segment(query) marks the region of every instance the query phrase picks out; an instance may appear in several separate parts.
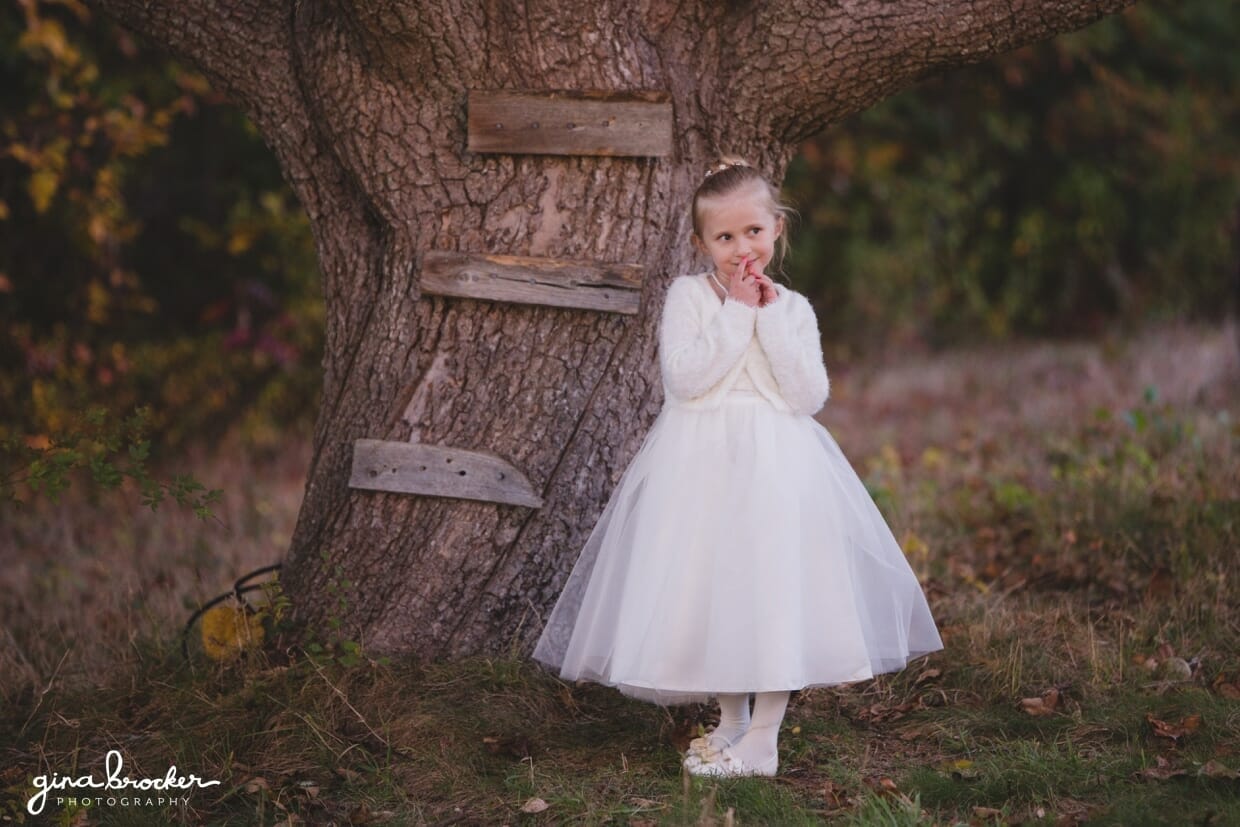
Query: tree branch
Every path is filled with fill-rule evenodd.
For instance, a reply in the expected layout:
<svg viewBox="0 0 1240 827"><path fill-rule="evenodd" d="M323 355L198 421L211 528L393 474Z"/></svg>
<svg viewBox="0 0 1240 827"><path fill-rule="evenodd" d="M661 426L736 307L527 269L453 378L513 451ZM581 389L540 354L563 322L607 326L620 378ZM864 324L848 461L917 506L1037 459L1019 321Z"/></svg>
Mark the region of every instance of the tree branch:
<svg viewBox="0 0 1240 827"><path fill-rule="evenodd" d="M284 70L290 63L289 21L291 12L289 0L85 0L87 5L122 24L202 72L215 87L257 120L264 100L274 95L291 93L288 83L292 76Z"/></svg>
<svg viewBox="0 0 1240 827"><path fill-rule="evenodd" d="M755 5L745 23L736 27L738 61L732 89L734 99L761 102L760 122L765 133L779 140L799 143L833 122L865 109L923 77L952 67L975 63L1037 41L1080 28L1132 4L1134 0L860 0L779 0Z"/></svg>

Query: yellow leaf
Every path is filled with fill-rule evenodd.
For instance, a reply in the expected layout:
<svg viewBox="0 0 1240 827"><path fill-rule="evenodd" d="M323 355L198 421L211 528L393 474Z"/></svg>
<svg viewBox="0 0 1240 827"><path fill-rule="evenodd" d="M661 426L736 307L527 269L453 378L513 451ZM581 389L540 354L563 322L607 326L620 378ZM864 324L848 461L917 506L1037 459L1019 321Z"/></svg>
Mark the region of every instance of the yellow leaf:
<svg viewBox="0 0 1240 827"><path fill-rule="evenodd" d="M927 556L929 552L928 545L917 535L911 531L907 531L905 535L904 541L902 545L903 550L907 556L919 556L923 557Z"/></svg>
<svg viewBox="0 0 1240 827"><path fill-rule="evenodd" d="M56 20L44 18L33 21L19 39L18 46L26 51L34 51L41 47L54 57L60 58L66 51L68 47L63 27Z"/></svg>
<svg viewBox="0 0 1240 827"><path fill-rule="evenodd" d="M58 187L59 181L59 176L55 171L48 169L39 169L32 174L28 184L28 190L33 204L37 212L41 214L46 212Z"/></svg>
<svg viewBox="0 0 1240 827"><path fill-rule="evenodd" d="M930 470L938 470L946 467L947 463L945 453L940 449L934 446L928 446L923 452L921 458L921 462L923 466Z"/></svg>
<svg viewBox="0 0 1240 827"><path fill-rule="evenodd" d="M8 145L5 151L15 159L30 166L34 164L35 155L27 145L15 142Z"/></svg>
<svg viewBox="0 0 1240 827"><path fill-rule="evenodd" d="M109 292L99 280L93 278L87 287L87 318L94 323L101 324L107 321L109 307L111 303L111 296Z"/></svg>
<svg viewBox="0 0 1240 827"><path fill-rule="evenodd" d="M252 245L255 239L255 234L252 228L243 228L234 228L227 245L227 249L230 254L235 255L242 253L249 249Z"/></svg>
<svg viewBox="0 0 1240 827"><path fill-rule="evenodd" d="M253 648L261 644L264 634L261 613L248 613L240 607L228 605L215 606L203 614L201 621L201 634L204 650L211 659L218 661L230 660L240 654L243 650Z"/></svg>

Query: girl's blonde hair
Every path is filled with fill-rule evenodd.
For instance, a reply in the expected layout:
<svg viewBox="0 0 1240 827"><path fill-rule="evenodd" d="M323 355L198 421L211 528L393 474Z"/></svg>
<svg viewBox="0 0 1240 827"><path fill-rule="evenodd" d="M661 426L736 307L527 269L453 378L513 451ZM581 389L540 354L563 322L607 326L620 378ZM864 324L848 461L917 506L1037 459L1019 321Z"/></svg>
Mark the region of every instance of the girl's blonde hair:
<svg viewBox="0 0 1240 827"><path fill-rule="evenodd" d="M743 158L736 156L719 156L707 169L693 196L691 203L691 215L694 234L700 239L702 235L701 199L725 196L755 181L761 183L765 192L767 205L774 216L783 221L783 230L777 240L776 255L773 264L776 273L788 279L782 268L784 259L791 253L788 239L789 219L797 215L797 211L790 205L781 200L779 192L761 172L752 166Z"/></svg>

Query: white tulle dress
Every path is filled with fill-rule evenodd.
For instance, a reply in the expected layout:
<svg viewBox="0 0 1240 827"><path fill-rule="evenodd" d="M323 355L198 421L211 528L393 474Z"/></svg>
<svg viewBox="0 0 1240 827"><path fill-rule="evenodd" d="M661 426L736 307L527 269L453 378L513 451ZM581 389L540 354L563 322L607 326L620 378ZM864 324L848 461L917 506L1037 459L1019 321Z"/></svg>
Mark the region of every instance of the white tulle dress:
<svg viewBox="0 0 1240 827"><path fill-rule="evenodd" d="M778 284L781 308L752 308L730 299L722 303L701 274L675 278L664 307L659 341L666 403L618 483L580 553L534 649L533 658L565 679L584 679L615 687L628 696L662 705L706 702L719 693L791 690L853 682L905 667L910 659L944 648L920 585L879 510L828 430L812 417L828 394L816 321L805 297Z"/></svg>

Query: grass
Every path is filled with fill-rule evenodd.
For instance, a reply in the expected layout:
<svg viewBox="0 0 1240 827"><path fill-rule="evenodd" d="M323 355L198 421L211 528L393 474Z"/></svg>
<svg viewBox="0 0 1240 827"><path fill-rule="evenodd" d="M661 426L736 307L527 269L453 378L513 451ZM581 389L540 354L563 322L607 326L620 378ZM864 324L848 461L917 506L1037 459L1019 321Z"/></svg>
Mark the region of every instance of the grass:
<svg viewBox="0 0 1240 827"><path fill-rule="evenodd" d="M224 783L191 793L187 808L48 808L43 824L596 824L669 825L1240 824L1240 718L1240 405L1240 377L1232 331L1171 329L1133 340L942 355L919 365L855 365L833 373L834 400L823 418L871 488L924 584L947 648L900 671L857 684L795 692L782 730L780 775L773 779L694 780L679 768L680 751L714 710L699 705L661 709L594 684L567 685L523 657L343 663L290 653L275 641L235 663L181 662L175 635L191 609L249 570L277 559L291 532L309 449L304 443L264 459L233 445L194 460L201 479L240 480L222 505L223 529L168 512L123 517L72 498L4 518L0 533L7 559L0 604L0 816L20 822L35 774L101 772L104 753L119 749L130 776L160 776L171 765ZM1042 701L1046 714L1030 714L1030 700Z"/></svg>

